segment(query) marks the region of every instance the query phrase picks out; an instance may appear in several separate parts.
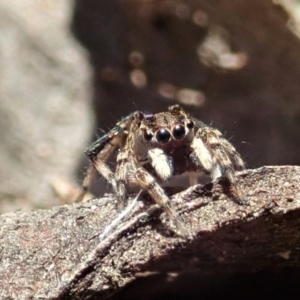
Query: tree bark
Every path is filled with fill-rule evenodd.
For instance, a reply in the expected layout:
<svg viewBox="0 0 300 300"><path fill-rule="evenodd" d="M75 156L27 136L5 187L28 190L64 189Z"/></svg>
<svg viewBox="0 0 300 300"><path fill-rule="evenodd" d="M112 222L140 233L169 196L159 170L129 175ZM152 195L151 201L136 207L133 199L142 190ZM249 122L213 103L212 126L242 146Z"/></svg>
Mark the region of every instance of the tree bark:
<svg viewBox="0 0 300 300"><path fill-rule="evenodd" d="M265 271L277 272L287 267L299 268L300 222L300 167L292 166L273 166L238 172L238 181L247 199L247 204L240 205L231 200L222 181L194 186L172 197L172 205L180 214L190 235L189 239L175 235L175 227L162 210L158 209L148 218L145 213L153 205L153 201L144 195L126 218L103 238L98 240L104 229L118 216L114 195L106 195L102 198L90 200L86 202L30 212L16 212L0 216L0 258L0 299L105 299L113 294L118 299L138 299L143 295L149 295L155 291L158 293L169 284L175 284L180 291L186 295L196 289L195 282L199 285L205 286L206 278L223 278L243 273L255 273Z"/></svg>

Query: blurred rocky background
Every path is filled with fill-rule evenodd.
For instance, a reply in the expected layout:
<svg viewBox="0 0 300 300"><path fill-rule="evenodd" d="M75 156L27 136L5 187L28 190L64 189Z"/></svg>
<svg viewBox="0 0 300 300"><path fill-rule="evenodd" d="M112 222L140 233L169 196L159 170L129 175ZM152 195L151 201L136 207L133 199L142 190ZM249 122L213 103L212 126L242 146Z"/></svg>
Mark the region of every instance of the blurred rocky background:
<svg viewBox="0 0 300 300"><path fill-rule="evenodd" d="M78 164L93 129L93 113L91 107L91 95L90 80L92 71L88 63L88 54L75 39L70 30L70 23L72 19L74 3L67 0L58 1L36 0L3 0L0 4L0 159L0 213L17 209L27 210L36 207L47 207L60 204L60 195L56 194L55 189L66 191L71 184L75 181Z"/></svg>
<svg viewBox="0 0 300 300"><path fill-rule="evenodd" d="M3 0L0 4L0 159L0 211L56 205L72 197L72 187L79 183L85 171L86 162L83 153L89 142L113 126L120 118L137 109L152 112L163 110L170 104L179 103L201 120L218 128L230 139L242 155L249 169L265 165L300 164L300 100L300 38L299 22L300 2L295 0L177 0L90 0L62 1L38 0ZM96 183L102 192L107 184L98 179Z"/></svg>

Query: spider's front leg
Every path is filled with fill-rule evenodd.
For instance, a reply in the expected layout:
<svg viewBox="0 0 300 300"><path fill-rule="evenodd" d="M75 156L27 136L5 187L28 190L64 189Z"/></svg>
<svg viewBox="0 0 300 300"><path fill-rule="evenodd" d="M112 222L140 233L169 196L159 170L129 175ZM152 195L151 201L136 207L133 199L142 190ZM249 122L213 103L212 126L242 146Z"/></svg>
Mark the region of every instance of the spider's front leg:
<svg viewBox="0 0 300 300"><path fill-rule="evenodd" d="M137 113L138 112L134 112L123 119L115 125L116 126L103 136L95 141L85 152L89 159L91 163L88 169L82 185L81 192L75 201L78 202L82 200L88 190L95 175L97 170L112 186L114 191L117 193L117 189L118 189L114 174L108 166L106 162L112 154L117 149L123 146L124 143L128 134L128 130Z"/></svg>
<svg viewBox="0 0 300 300"><path fill-rule="evenodd" d="M210 173L213 180L222 177L227 178L229 185L229 192L231 197L237 202L241 204L247 201L246 200L237 182L235 174L235 170L242 170L245 168L243 160L230 142L226 140L218 130L203 124L196 133L191 146L194 150L197 157L206 172Z"/></svg>
<svg viewBox="0 0 300 300"><path fill-rule="evenodd" d="M171 207L170 200L165 192L152 175L147 172L140 164L137 160L134 154L131 150L126 149L118 154L118 166L116 172L116 179L119 187L132 186L138 187L147 192L158 205L164 209L169 217L175 224L179 234L183 236L187 236L188 234L186 229L181 218L175 210ZM119 199L124 199L126 193L121 189L119 189L117 194Z"/></svg>
<svg viewBox="0 0 300 300"><path fill-rule="evenodd" d="M154 200L159 206L163 208L169 217L175 224L180 235L184 236L188 236L188 233L181 218L175 210L171 206L169 197L167 196L165 192L152 175L151 175L143 168L139 167L136 171L135 175L137 182L142 188L148 192L148 193Z"/></svg>

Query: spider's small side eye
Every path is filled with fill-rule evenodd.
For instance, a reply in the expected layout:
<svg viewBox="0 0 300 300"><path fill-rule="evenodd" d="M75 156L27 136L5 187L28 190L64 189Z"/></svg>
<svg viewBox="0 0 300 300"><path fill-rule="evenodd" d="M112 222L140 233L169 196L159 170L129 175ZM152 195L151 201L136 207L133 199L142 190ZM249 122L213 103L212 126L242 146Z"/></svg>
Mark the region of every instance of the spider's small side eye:
<svg viewBox="0 0 300 300"><path fill-rule="evenodd" d="M171 137L171 136L170 132L166 129L164 128L162 128L157 131L156 136L157 142L163 144L168 143Z"/></svg>
<svg viewBox="0 0 300 300"><path fill-rule="evenodd" d="M144 132L144 139L147 141L151 141L151 140L153 136L153 134L149 132Z"/></svg>
<svg viewBox="0 0 300 300"><path fill-rule="evenodd" d="M144 115L141 111L137 111L134 116L135 116L135 118L139 120L143 120L144 119Z"/></svg>
<svg viewBox="0 0 300 300"><path fill-rule="evenodd" d="M173 128L172 132L173 136L176 140L178 140L182 139L185 135L185 128L183 124L176 124Z"/></svg>
<svg viewBox="0 0 300 300"><path fill-rule="evenodd" d="M191 120L189 120L186 125L188 127L186 128L192 129L194 126L194 122Z"/></svg>

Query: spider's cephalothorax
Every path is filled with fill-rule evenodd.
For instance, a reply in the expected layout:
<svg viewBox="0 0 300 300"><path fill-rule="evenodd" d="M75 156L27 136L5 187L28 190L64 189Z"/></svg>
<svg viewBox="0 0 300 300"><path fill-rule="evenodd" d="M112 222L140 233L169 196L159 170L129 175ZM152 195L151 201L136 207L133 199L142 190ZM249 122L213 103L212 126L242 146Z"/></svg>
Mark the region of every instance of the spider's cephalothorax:
<svg viewBox="0 0 300 300"><path fill-rule="evenodd" d="M154 114L145 114L139 111L131 114L116 124L114 128L93 143L86 153L92 163L84 182L82 196L85 193L96 169L111 184L117 196L119 203L124 203L127 196L127 188L132 187L138 187L144 190L162 207L177 226L180 234L185 235L185 229L179 216L173 208L167 195L160 184L175 175L188 172L192 184L196 183L197 174L205 173L210 175L213 180L222 176L228 179L232 196L236 201L242 201L242 194L236 182L234 171L244 169L244 164L240 156L230 142L226 140L218 130L206 125L188 114L178 105L169 106L168 111ZM114 173L106 163L108 159L117 149L117 165Z"/></svg>

